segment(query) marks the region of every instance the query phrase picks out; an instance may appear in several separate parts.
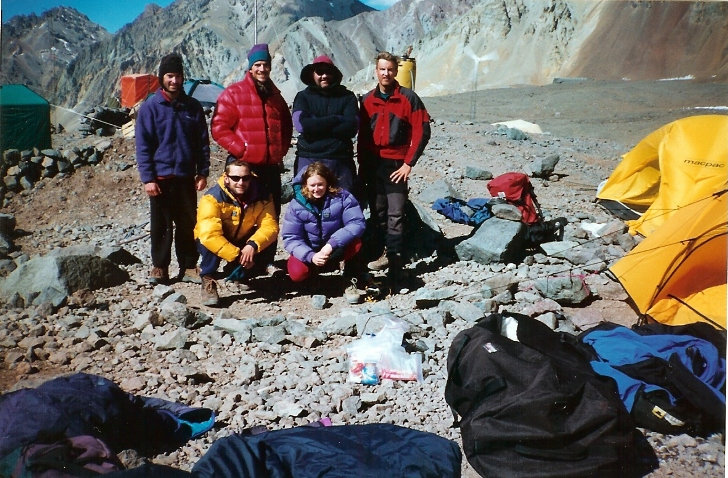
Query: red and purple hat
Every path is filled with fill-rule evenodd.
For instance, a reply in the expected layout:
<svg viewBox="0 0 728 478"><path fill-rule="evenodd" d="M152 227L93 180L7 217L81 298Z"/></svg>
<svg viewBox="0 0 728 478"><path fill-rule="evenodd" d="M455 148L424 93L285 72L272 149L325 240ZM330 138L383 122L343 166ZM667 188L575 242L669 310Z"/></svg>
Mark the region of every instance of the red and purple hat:
<svg viewBox="0 0 728 478"><path fill-rule="evenodd" d="M334 84L339 84L342 80L343 76L341 72L334 64L328 55L321 55L316 57L311 64L305 66L301 71L300 78L303 83L310 86L314 84L313 73L318 67L330 68L331 73L335 76Z"/></svg>

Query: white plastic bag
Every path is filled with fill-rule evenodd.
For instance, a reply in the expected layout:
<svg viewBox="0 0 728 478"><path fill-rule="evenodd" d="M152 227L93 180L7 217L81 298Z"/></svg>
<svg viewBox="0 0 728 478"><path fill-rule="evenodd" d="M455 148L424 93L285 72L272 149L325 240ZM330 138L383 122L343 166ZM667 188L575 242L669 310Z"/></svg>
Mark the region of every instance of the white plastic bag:
<svg viewBox="0 0 728 478"><path fill-rule="evenodd" d="M356 340L347 347L349 362L349 373L348 380L353 383L376 384L382 379L418 381L423 382L421 362L421 356L417 354L408 354L401 345L404 333L409 329L406 322L400 319L390 319L378 333L366 335Z"/></svg>

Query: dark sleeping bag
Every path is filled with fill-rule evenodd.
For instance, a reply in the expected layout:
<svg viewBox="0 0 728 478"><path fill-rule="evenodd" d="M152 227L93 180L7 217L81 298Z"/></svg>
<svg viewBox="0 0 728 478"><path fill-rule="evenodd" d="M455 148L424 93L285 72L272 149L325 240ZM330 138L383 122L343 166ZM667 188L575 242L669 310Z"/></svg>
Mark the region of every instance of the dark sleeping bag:
<svg viewBox="0 0 728 478"><path fill-rule="evenodd" d="M470 464L484 477L548 477L555 478L608 477L621 478L642 476L658 466L654 452L634 424L620 400L613 383L593 372L589 366L588 358L575 336L562 332L556 332L537 320L518 313L490 314L457 335L450 346L447 359L448 371L445 398L459 421L464 453Z"/></svg>
<svg viewBox="0 0 728 478"><path fill-rule="evenodd" d="M217 440L193 468L192 473L196 478L229 477L243 478L250 477L287 478L304 477L349 478L354 476L359 478L404 477L411 478L426 477L437 478L460 477L461 469L461 452L457 443L430 433L389 424L367 424L319 427L304 426L288 429L265 432L255 435L237 434Z"/></svg>
<svg viewBox="0 0 728 478"><path fill-rule="evenodd" d="M0 459L18 448L34 443L49 443L66 438L86 435L100 438L115 452L132 448L143 454L152 454L176 449L190 439L200 435L211 428L214 422L214 411L203 408L195 408L157 398L136 396L124 391L111 381L99 376L80 373L49 380L36 388L21 389L0 396Z"/></svg>

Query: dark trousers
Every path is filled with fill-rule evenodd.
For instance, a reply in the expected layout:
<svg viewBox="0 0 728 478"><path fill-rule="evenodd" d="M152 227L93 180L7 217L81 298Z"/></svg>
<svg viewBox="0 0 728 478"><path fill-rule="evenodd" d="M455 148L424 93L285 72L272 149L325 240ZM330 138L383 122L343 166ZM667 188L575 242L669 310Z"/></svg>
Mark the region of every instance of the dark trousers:
<svg viewBox="0 0 728 478"><path fill-rule="evenodd" d="M251 165L251 170L258 178L258 183L262 185L272 196L276 212L276 219L279 219L281 208L282 185L281 180L281 169L280 165Z"/></svg>
<svg viewBox="0 0 728 478"><path fill-rule="evenodd" d="M258 180L272 196L276 213L276 220L280 220L282 194L281 171L281 165L251 165L252 171L258 176ZM268 255L263 257L269 257L264 265L273 264L277 247L277 240L266 249L270 249ZM256 267L258 261L256 259Z"/></svg>
<svg viewBox="0 0 728 478"><path fill-rule="evenodd" d="M388 254L401 254L403 247L404 221L404 211L408 196L408 186L407 182L393 183L389 176L403 165L403 161L398 161L378 158L371 163L372 171L368 174L367 193L370 203L371 221L379 235L385 235L383 241L386 245Z"/></svg>
<svg viewBox="0 0 728 478"><path fill-rule="evenodd" d="M338 186L352 193L355 193L355 168L353 159L328 159L297 157L294 164L294 181L299 180L308 166L316 162L320 162L332 171L337 178Z"/></svg>
<svg viewBox="0 0 728 478"><path fill-rule="evenodd" d="M197 240L196 244L201 257L200 268L200 276L215 276L222 260L219 256L210 251ZM253 277L262 273L265 269L267 265L272 263L275 256L275 247L272 245L254 255L254 264L252 268L245 271L246 277ZM222 274L226 277L240 264L235 261L225 264ZM239 247L244 246L248 238L246 238L235 244Z"/></svg>
<svg viewBox="0 0 728 478"><path fill-rule="evenodd" d="M197 196L193 177L176 177L157 181L161 191L161 195L150 198L150 229L152 265L155 267L168 268L171 262L171 252L173 239L179 268L183 270L196 267L198 255L193 232L196 221L196 214Z"/></svg>

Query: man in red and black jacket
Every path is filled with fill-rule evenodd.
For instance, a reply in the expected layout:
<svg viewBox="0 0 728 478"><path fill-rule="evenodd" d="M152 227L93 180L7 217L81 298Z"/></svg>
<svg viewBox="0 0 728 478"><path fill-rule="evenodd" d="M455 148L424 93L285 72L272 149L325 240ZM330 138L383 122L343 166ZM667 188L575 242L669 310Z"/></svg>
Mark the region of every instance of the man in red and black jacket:
<svg viewBox="0 0 728 478"><path fill-rule="evenodd" d="M386 245L380 258L368 264L371 270L388 270L388 276L394 287L403 264L402 258L404 219L404 210L408 193L408 178L414 165L422 154L430 138L429 114L420 98L410 89L400 86L395 78L398 71L398 58L387 51L377 54L375 70L379 85L362 97L360 112L360 126L358 138L358 157L361 177L365 185L375 234Z"/></svg>

